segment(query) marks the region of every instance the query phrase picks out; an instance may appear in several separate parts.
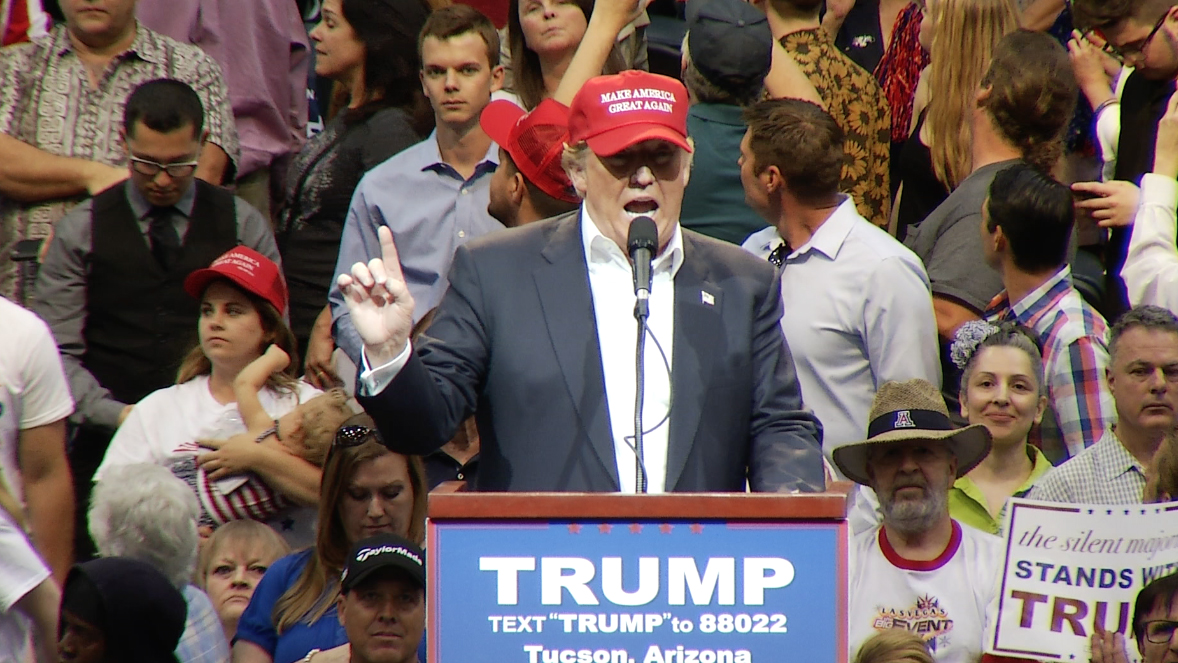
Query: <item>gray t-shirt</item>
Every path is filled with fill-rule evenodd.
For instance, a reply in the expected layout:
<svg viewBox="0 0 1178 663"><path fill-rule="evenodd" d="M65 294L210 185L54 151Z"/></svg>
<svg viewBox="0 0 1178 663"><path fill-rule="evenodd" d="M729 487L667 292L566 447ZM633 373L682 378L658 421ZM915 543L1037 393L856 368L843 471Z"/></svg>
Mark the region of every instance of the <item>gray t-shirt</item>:
<svg viewBox="0 0 1178 663"><path fill-rule="evenodd" d="M1009 160L983 166L972 173L923 222L909 228L905 243L924 263L934 295L952 299L974 310L979 315L985 311L993 297L1003 289L1000 274L985 263L980 231L982 206L989 192L990 186L996 174L1017 161Z"/></svg>

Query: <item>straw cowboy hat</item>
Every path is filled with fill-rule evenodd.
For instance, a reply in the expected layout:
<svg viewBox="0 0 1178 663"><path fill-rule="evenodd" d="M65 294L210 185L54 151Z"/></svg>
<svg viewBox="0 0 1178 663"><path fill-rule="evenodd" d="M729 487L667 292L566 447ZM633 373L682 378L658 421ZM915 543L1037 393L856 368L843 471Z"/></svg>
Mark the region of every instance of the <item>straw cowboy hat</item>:
<svg viewBox="0 0 1178 663"><path fill-rule="evenodd" d="M991 449L991 434L982 424L958 428L953 426L939 388L924 380L914 379L904 382L889 382L882 385L875 396L869 416L868 440L836 448L833 452L833 461L844 475L859 484L870 485L866 466L870 448L874 445L898 441L917 440L943 441L957 459L957 478L961 477L983 460Z"/></svg>

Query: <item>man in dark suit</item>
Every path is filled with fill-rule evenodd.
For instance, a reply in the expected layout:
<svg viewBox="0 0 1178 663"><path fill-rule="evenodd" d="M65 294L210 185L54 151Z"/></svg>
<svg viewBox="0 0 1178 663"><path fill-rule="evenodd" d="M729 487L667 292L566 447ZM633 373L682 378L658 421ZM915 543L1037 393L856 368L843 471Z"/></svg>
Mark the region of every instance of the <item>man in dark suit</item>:
<svg viewBox="0 0 1178 663"><path fill-rule="evenodd" d="M630 263L625 251L628 226L638 216L652 217L658 230L658 251L652 265L649 326L652 342L646 344L643 468L649 491L744 491L746 484L759 491L819 491L824 487L819 424L803 407L793 365L778 324L782 311L779 280L771 266L731 246L679 228L679 212L690 169L690 143L686 136L687 94L678 80L636 71L591 79L578 93L569 110L565 169L585 203L581 211L475 240L457 251L450 275L451 283L432 326L415 349L408 342L413 310L390 233L381 232L383 258L357 264L338 280L366 349L358 396L393 450L422 454L445 444L464 417L476 411L482 447L478 490L636 491L638 465L633 447L636 325Z"/></svg>

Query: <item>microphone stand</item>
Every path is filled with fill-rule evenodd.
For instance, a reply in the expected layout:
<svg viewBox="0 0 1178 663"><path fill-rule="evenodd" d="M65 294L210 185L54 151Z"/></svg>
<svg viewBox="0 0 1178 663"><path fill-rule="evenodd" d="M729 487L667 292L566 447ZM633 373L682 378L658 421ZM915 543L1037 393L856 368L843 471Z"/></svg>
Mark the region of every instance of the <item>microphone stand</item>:
<svg viewBox="0 0 1178 663"><path fill-rule="evenodd" d="M634 425L635 429L634 440L634 446L636 457L636 493L647 493L647 480L644 463L643 430L644 380L644 353L648 314L649 316L648 300L640 295L635 305L634 314L637 321L635 401Z"/></svg>

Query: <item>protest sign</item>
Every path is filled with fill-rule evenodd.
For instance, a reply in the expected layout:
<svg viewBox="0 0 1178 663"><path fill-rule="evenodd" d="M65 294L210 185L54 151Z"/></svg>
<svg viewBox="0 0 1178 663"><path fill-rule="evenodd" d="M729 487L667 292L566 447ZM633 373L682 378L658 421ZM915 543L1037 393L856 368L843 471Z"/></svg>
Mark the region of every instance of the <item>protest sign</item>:
<svg viewBox="0 0 1178 663"><path fill-rule="evenodd" d="M1087 505L1038 502L1015 498L1008 503L1007 544L997 621L990 653L1043 660L1079 661L1089 659L1089 639L1096 626L1132 636L1132 605L1139 590L1153 579L1178 571L1178 505ZM1127 647L1132 661L1138 654L1132 643Z"/></svg>
<svg viewBox="0 0 1178 663"><path fill-rule="evenodd" d="M846 660L846 527L844 523L768 523L709 521L562 521L540 522L430 522L430 661L440 663L767 663L787 660L808 663L838 663Z"/></svg>

